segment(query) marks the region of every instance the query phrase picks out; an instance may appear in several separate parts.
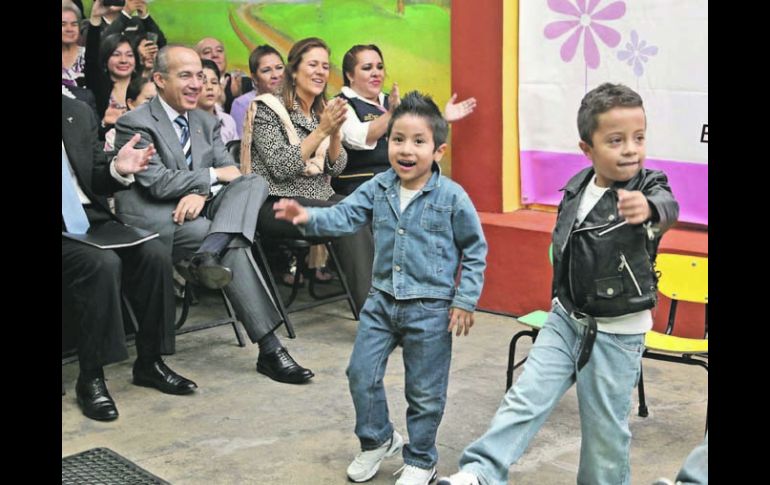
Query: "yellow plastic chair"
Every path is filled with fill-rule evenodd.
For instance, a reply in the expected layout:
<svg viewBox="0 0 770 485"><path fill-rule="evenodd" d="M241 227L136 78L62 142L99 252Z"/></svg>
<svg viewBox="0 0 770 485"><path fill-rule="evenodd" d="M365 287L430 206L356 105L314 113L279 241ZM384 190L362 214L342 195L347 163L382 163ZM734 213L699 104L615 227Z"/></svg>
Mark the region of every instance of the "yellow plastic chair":
<svg viewBox="0 0 770 485"><path fill-rule="evenodd" d="M660 274L658 288L661 293L671 299L671 304L667 327L664 333L651 330L645 336L645 349L643 357L652 359L700 366L708 371L708 257L702 257L663 253L657 255L656 266ZM672 335L674 328L678 301L682 301L705 304L704 338L683 338ZM638 415L642 417L649 416L645 400L643 374L641 370L638 387L639 399ZM708 408L707 406L706 429L708 431Z"/></svg>
<svg viewBox="0 0 770 485"><path fill-rule="evenodd" d="M529 326L531 330L523 330L515 334L512 338L509 344L509 352L506 379L506 391L511 387L512 383L514 370L524 364L526 357L519 362L515 364L515 351L518 340L523 337L528 336L532 338L532 342L534 343L539 332L547 320L548 312L541 310L536 310L517 318L519 323ZM550 264L553 264L553 245L550 243L548 252Z"/></svg>

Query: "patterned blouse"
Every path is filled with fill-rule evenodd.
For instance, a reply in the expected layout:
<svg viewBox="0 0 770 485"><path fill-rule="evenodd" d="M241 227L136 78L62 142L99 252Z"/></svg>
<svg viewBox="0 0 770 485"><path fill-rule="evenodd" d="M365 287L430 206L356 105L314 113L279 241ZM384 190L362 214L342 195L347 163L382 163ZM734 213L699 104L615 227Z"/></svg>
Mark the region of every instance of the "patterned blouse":
<svg viewBox="0 0 770 485"><path fill-rule="evenodd" d="M85 47L79 45L78 49L78 53L71 67L62 67L62 85L73 86L77 86L77 79L84 76L85 58Z"/></svg>
<svg viewBox="0 0 770 485"><path fill-rule="evenodd" d="M266 179L269 185L269 194L273 196L300 197L327 201L334 193L327 176L336 177L343 171L347 163L347 154L344 148L340 146L340 153L336 160L331 161L327 152L324 173L308 177L302 175L306 163L301 158L300 146L289 145L288 137L279 116L263 103L259 101L254 119L251 153L252 170ZM309 121L302 112L296 100L293 109L288 112L301 142L319 125L319 117L313 112Z"/></svg>

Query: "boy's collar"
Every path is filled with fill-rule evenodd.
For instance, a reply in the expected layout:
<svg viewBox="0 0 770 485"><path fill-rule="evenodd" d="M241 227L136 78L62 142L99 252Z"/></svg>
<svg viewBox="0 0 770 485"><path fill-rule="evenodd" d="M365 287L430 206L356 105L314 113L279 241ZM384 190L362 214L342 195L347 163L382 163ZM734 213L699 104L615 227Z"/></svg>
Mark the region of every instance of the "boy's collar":
<svg viewBox="0 0 770 485"><path fill-rule="evenodd" d="M569 180L567 184L560 190L565 191L571 194L577 194L583 187L589 183L595 174L593 166L591 166L584 169ZM622 188L633 187L637 179L642 176L642 172L646 169L642 168L631 179L625 182L613 182L610 188L615 190Z"/></svg>
<svg viewBox="0 0 770 485"><path fill-rule="evenodd" d="M441 168L439 164L434 161L431 168L432 172L430 179L426 183L420 190L424 191L428 191L441 186ZM384 172L384 175L378 179L378 183L386 190L394 186L399 182L399 177L391 167L388 171Z"/></svg>

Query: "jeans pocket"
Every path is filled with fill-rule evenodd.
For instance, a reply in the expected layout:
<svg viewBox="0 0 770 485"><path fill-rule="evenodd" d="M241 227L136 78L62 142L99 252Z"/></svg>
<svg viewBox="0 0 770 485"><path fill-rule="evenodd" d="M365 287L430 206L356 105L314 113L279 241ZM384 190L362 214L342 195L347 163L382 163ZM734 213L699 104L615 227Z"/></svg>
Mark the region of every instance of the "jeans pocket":
<svg viewBox="0 0 770 485"><path fill-rule="evenodd" d="M448 311L451 302L449 300L429 298L422 298L418 300L418 304L420 307L422 309L429 312L444 312Z"/></svg>
<svg viewBox="0 0 770 485"><path fill-rule="evenodd" d="M644 342L645 334L608 334L610 341L618 347L626 351L639 354L641 355L644 349Z"/></svg>

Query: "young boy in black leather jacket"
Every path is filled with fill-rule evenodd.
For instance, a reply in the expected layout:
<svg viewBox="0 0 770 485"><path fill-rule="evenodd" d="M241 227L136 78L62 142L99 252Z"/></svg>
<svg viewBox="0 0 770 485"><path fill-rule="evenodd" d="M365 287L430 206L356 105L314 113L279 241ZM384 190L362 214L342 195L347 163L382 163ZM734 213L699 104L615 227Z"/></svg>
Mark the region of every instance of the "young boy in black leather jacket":
<svg viewBox="0 0 770 485"><path fill-rule="evenodd" d="M438 481L439 485L507 484L509 467L518 460L563 394L576 382L581 424L581 453L577 484L628 484L630 480L629 454L631 435L628 422L632 391L638 380L645 333L652 328L651 310L657 301L654 261L662 233L678 218L678 207L664 173L644 168L646 119L641 97L627 86L606 83L585 94L578 112L579 147L593 163L566 183L553 236L554 273L552 309L529 354L521 376L505 396L486 433L462 452L459 472Z"/></svg>

